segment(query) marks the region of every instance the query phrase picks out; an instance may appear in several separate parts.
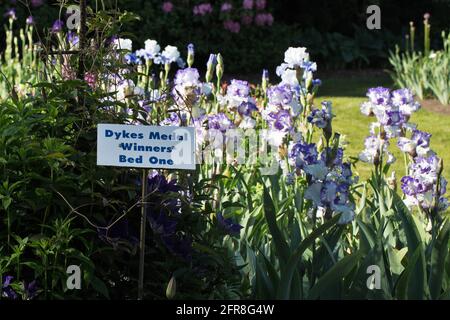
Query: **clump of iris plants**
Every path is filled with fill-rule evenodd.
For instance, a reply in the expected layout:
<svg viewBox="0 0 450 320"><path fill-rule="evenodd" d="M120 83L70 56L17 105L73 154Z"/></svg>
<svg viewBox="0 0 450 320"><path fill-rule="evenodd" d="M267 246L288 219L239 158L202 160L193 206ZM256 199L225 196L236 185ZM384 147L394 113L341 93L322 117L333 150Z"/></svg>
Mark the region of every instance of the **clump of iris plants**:
<svg viewBox="0 0 450 320"><path fill-rule="evenodd" d="M390 141L397 138L397 146L403 152L409 163L406 169L407 173L401 180L401 188L405 196L404 203L411 208L416 207L431 217L435 216L448 208L448 201L445 197L447 182L442 175L443 167L443 162L430 147L431 134L417 129L417 125L410 122L411 115L420 109L420 104L415 100L412 92L405 88L392 91L388 88L379 87L369 89L367 95L370 100L361 104L361 112L368 116L374 116L378 120L371 125L371 134L365 141L365 149L360 155L360 160L377 165L380 165L384 157L389 165L396 160L388 150Z"/></svg>

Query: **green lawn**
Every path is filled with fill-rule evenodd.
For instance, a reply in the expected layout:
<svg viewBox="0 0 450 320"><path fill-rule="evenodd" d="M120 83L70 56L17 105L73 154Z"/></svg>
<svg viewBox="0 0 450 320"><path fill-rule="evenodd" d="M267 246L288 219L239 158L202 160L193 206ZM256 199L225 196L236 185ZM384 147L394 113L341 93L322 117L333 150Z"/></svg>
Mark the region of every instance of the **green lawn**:
<svg viewBox="0 0 450 320"><path fill-rule="evenodd" d="M333 123L334 130L346 136L346 139L349 143L345 155L357 157L363 147L364 138L369 135L369 124L375 119L366 117L360 113L359 108L360 104L366 100L365 95L368 88L376 86L385 86L392 87L392 83L388 75L375 75L361 76L332 76L323 78L323 86L320 91L319 101L324 100L332 100L336 117ZM450 180L450 116L434 113L422 109L411 117L411 122L417 123L420 130L430 132L433 136L431 142L432 149L444 160L444 176ZM396 142L392 142L390 149L394 154L397 160L393 168L397 173L397 177L400 178L404 175L404 164L403 156L396 146ZM371 171L371 166L363 163L358 163L357 170L362 179L367 178Z"/></svg>

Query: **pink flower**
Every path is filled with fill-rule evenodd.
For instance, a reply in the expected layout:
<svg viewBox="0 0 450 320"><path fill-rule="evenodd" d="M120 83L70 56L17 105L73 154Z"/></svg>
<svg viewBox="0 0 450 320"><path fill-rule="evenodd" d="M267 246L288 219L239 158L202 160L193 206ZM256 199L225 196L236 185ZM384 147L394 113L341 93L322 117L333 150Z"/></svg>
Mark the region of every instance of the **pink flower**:
<svg viewBox="0 0 450 320"><path fill-rule="evenodd" d="M168 13L172 12L172 11L174 7L173 3L169 1L165 1L167 2L164 2L162 6L162 10L166 13Z"/></svg>
<svg viewBox="0 0 450 320"><path fill-rule="evenodd" d="M249 15L243 15L241 18L241 20L242 24L247 26L252 24L253 20L253 17Z"/></svg>
<svg viewBox="0 0 450 320"><path fill-rule="evenodd" d="M243 8L246 9L250 10L253 9L253 0L243 0Z"/></svg>
<svg viewBox="0 0 450 320"><path fill-rule="evenodd" d="M255 4L257 9L260 10L264 10L266 7L267 1L265 0L256 0L256 4Z"/></svg>
<svg viewBox="0 0 450 320"><path fill-rule="evenodd" d="M273 24L274 20L274 19L271 13L260 13L256 15L255 20L255 24L258 26L270 26Z"/></svg>
<svg viewBox="0 0 450 320"><path fill-rule="evenodd" d="M84 76L84 79L89 86L94 89L95 89L96 85L96 75L94 73L90 72L86 72Z"/></svg>
<svg viewBox="0 0 450 320"><path fill-rule="evenodd" d="M35 8L35 7L39 7L39 6L43 5L43 0L31 0L31 6Z"/></svg>
<svg viewBox="0 0 450 320"><path fill-rule="evenodd" d="M203 3L194 7L193 10L194 15L197 15L204 16L207 14L212 13L213 9L211 4L209 3Z"/></svg>
<svg viewBox="0 0 450 320"><path fill-rule="evenodd" d="M232 7L232 4L228 2L226 2L222 4L221 8L221 12L226 12L231 11Z"/></svg>
<svg viewBox="0 0 450 320"><path fill-rule="evenodd" d="M240 26L239 22L237 22L230 20L226 20L224 23L224 28L229 31L233 33L239 33L240 31Z"/></svg>

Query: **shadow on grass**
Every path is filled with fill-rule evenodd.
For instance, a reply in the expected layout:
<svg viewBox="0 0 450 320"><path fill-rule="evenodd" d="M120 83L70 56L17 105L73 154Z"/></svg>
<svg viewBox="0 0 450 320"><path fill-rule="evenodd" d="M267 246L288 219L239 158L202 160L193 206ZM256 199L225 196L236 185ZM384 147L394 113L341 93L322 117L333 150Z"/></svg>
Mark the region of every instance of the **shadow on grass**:
<svg viewBox="0 0 450 320"><path fill-rule="evenodd" d="M322 86L319 90L319 97L326 97L330 96L337 97L365 97L368 88L382 86L392 88L393 86L393 82L388 73L381 71L354 71L352 72L347 72L325 73L318 76L322 81Z"/></svg>

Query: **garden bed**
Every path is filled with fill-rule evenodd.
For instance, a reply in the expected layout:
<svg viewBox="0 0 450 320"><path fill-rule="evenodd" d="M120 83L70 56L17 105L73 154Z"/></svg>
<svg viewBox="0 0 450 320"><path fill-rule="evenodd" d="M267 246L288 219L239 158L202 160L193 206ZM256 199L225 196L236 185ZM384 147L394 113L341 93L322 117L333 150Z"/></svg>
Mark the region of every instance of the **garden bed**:
<svg viewBox="0 0 450 320"><path fill-rule="evenodd" d="M219 53L211 53L207 61L199 58L194 43L180 48L148 38L142 48L118 31L124 27L118 22L135 21L136 17L128 12L95 10L88 16L83 0L80 34L65 31L63 21L56 20L45 41L35 42L33 20L27 18L27 27L16 34L14 27L16 17L13 9L7 12L6 49L3 55L0 115L0 298L9 300L54 299L310 299L450 299L450 221L447 216L447 187L450 135L449 116L422 108L409 88L394 88L388 75L381 71L317 73L318 66L306 47L292 46L277 52L278 67L264 71L250 80L226 76L228 59ZM197 13L214 10L209 3L196 6ZM165 13L174 9L166 1ZM253 6L253 0L245 0L244 6Z"/></svg>
<svg viewBox="0 0 450 320"><path fill-rule="evenodd" d="M435 99L428 99L424 100L421 100L420 102L423 108L431 112L440 114L445 115L450 115L450 105L444 105L437 100Z"/></svg>

